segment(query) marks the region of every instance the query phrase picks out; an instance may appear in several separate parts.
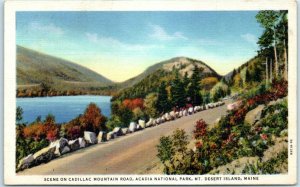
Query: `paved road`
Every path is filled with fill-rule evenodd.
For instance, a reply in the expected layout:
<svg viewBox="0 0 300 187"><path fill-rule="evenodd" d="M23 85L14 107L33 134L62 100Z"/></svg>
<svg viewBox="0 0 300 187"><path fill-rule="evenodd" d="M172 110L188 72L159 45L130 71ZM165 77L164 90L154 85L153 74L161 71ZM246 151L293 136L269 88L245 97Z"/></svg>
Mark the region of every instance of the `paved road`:
<svg viewBox="0 0 300 187"><path fill-rule="evenodd" d="M213 123L222 115L226 113L226 105L212 109L207 110L169 122L164 123L156 127L148 128L138 132L126 135L105 143L99 144L67 154L46 164L40 165L23 171L17 174L24 175L29 175L74 174L137 174L147 170L153 163L158 162L156 147L161 136L170 134L177 128L184 129L191 136L196 121L202 118L208 123Z"/></svg>

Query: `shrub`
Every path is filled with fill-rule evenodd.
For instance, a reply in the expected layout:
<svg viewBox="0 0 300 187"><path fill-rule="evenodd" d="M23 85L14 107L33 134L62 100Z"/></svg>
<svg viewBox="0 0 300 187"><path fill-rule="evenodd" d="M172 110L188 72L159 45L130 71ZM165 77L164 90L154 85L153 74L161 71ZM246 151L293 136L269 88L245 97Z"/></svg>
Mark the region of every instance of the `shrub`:
<svg viewBox="0 0 300 187"><path fill-rule="evenodd" d="M174 153L174 151L172 147L172 140L170 136L162 136L159 141L160 142L158 146L157 144L157 148L158 152L157 157L160 159L163 164L165 164L166 161L171 160L172 156Z"/></svg>
<svg viewBox="0 0 300 187"><path fill-rule="evenodd" d="M16 143L16 167L17 165L21 159L42 149L43 148L48 146L50 142L44 139L40 140L41 141L36 141L32 139L17 138Z"/></svg>
<svg viewBox="0 0 300 187"><path fill-rule="evenodd" d="M167 174L192 174L196 173L201 170L201 165L199 161L198 162L198 157L195 155L193 151L189 150L188 151L187 144L188 146L187 136L184 130L182 130L176 129L171 136L164 136L160 138L160 142L158 146L157 144L158 153L157 155L158 157L164 165L164 172Z"/></svg>
<svg viewBox="0 0 300 187"><path fill-rule="evenodd" d="M67 123L62 125L60 129L60 136L71 140L84 136L83 135L84 128L83 130L82 125L82 116L80 115L78 116Z"/></svg>
<svg viewBox="0 0 300 187"><path fill-rule="evenodd" d="M156 108L157 104L158 97L156 93L151 93L147 95L144 101L145 111L145 112L148 116L153 118L157 116L158 112Z"/></svg>
<svg viewBox="0 0 300 187"><path fill-rule="evenodd" d="M194 134L194 138L197 139L198 139L206 135L207 131L207 129L206 131L207 126L206 122L204 120L200 119L200 120L196 122L195 129L193 132Z"/></svg>
<svg viewBox="0 0 300 187"><path fill-rule="evenodd" d="M140 119L145 119L146 118L145 113L141 110L142 109L138 107L134 109L133 112L133 120L136 121Z"/></svg>
<svg viewBox="0 0 300 187"><path fill-rule="evenodd" d="M112 130L116 127L126 127L126 125L122 123L121 119L119 119L121 118L115 115L112 115L110 119L107 121L106 126L108 129L109 130L111 131Z"/></svg>

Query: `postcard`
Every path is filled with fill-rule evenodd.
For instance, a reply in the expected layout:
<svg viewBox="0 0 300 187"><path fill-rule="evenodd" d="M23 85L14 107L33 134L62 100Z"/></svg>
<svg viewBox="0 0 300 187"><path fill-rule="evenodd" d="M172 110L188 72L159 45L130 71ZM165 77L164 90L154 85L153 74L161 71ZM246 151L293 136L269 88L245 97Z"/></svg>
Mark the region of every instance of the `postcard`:
<svg viewBox="0 0 300 187"><path fill-rule="evenodd" d="M41 1L5 1L4 72L4 177L6 185L230 185L295 184L297 173L297 105L297 52L296 2L292 0L280 0L178 1Z"/></svg>

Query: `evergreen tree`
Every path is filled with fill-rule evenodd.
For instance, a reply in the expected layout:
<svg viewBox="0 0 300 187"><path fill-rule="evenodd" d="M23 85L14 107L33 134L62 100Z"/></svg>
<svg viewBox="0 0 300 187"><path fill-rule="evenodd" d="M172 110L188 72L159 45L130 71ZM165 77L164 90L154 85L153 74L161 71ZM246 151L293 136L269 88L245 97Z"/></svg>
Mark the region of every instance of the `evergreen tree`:
<svg viewBox="0 0 300 187"><path fill-rule="evenodd" d="M234 83L234 78L236 74L237 74L236 69L234 69L231 76L229 81L229 85L231 85L231 87Z"/></svg>
<svg viewBox="0 0 300 187"><path fill-rule="evenodd" d="M172 103L174 107L181 107L185 106L185 101L186 103L185 96L186 95L185 92L183 82L182 82L179 77L179 73L180 72L176 71L175 78L171 84L171 95Z"/></svg>
<svg viewBox="0 0 300 187"><path fill-rule="evenodd" d="M185 93L184 92L185 95L184 96L186 100L188 96L188 88L190 83L190 79L188 78L188 74L186 71L185 74L183 78L183 86Z"/></svg>
<svg viewBox="0 0 300 187"><path fill-rule="evenodd" d="M249 83L251 80L251 76L247 67L245 74L245 83L248 84L249 84Z"/></svg>
<svg viewBox="0 0 300 187"><path fill-rule="evenodd" d="M201 78L200 73L201 71L195 64L193 72L191 79L191 83L189 87L188 86L188 90L187 95L188 93L188 97L192 98L191 99L192 104L196 105L200 105L202 102L202 96L200 92L200 82Z"/></svg>
<svg viewBox="0 0 300 187"><path fill-rule="evenodd" d="M170 104L168 103L170 103L168 98L168 94L166 89L166 85L164 81L163 81L159 87L158 89L157 102L156 107L158 112L159 111L160 113L168 111L170 108Z"/></svg>

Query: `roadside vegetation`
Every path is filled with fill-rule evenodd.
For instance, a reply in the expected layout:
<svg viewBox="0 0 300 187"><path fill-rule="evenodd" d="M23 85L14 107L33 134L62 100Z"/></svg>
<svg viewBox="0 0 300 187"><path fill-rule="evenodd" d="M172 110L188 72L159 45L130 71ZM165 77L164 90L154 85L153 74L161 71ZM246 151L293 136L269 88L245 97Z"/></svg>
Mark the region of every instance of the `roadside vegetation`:
<svg viewBox="0 0 300 187"><path fill-rule="evenodd" d="M288 135L288 114L287 97L288 93L287 70L287 36L287 11L261 11L256 16L257 20L264 29L264 31L258 42L260 49L257 56L252 59L233 72L222 81L231 89L232 95L236 95L236 105L228 110L227 115L222 117L216 125L208 124L201 119L195 124L195 129L193 133L194 149L189 149L186 133L181 130L177 130L170 136L161 137L158 147L158 155L164 167L164 173L169 174L267 174L287 173L288 163L287 139Z"/></svg>
<svg viewBox="0 0 300 187"><path fill-rule="evenodd" d="M196 142L193 150L188 148L187 134L181 130L177 130L170 136L161 137L159 145L157 146L158 152L158 156L164 166L164 172L167 174L204 174L209 173L213 174L219 173L218 167L228 164L235 160L245 157L258 157L256 164L244 163L239 163L240 166L246 165L240 174L244 173L253 174L264 173L262 174L278 173L276 169L280 163L287 162L287 148L267 161L262 161L265 154L268 149L275 145L276 140L280 138L285 138L285 143L287 141L288 113L287 100L279 98L285 98L287 93L287 85L285 81L281 81L273 84L271 88L262 92L255 90L258 95L243 100L243 104L238 108L230 112L225 116L220 119L216 126L209 128L210 125L201 119L195 124L195 129L193 133L193 137ZM246 121L246 115L250 115L251 111L256 109L260 105L265 105L261 111L261 115L254 121ZM230 172L226 174L238 174L235 170Z"/></svg>

